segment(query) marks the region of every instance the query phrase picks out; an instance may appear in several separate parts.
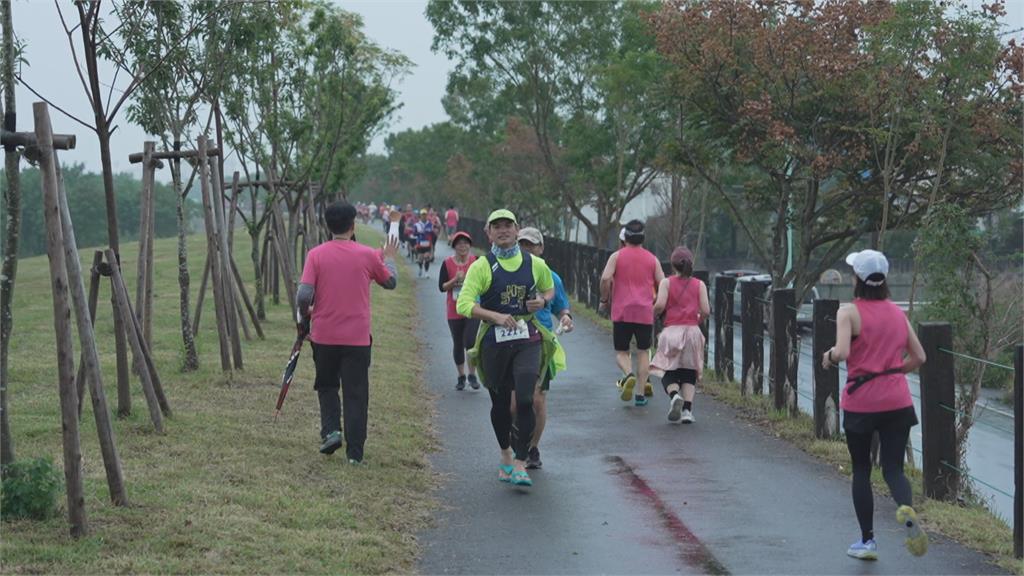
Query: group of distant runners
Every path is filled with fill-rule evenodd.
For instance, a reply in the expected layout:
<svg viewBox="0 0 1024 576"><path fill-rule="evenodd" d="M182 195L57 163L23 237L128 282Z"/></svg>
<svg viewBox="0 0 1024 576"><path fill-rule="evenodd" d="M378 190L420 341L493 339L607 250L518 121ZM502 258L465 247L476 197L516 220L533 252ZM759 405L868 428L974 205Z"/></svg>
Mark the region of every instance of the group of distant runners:
<svg viewBox="0 0 1024 576"><path fill-rule="evenodd" d="M442 230L439 216L428 207L415 213L409 204L402 214L400 239L390 238L379 252L353 242L356 209L340 201L328 207L324 216L334 238L309 252L299 292L299 331L312 339L321 412L321 452L330 454L342 446L338 388L344 397L344 438L350 463L361 463L366 435L370 336L369 282L374 281L389 290L397 285L394 258L401 241L416 257L419 277L427 276L438 236L443 230L454 253L443 261L438 274L438 289L443 292L457 375L455 390L486 388L491 399L490 418L499 449L498 480L519 486L533 486L528 470L541 468L539 444L547 418L547 393L554 378L568 366L559 336L575 329L570 304L560 277L543 261L544 237L537 228L520 226L515 214L504 208L489 213L485 228L488 244L479 258L473 252L475 238L457 228L459 215L450 207ZM870 476L872 435L878 433L883 475L898 506L897 520L907 528L906 547L917 556L927 551L927 538L917 521L903 467L903 452L910 430L917 422L905 375L925 362L924 352L903 312L888 299L888 262L882 253L865 249L846 258L854 273L854 301L838 313L836 345L824 353L821 363L830 369L845 361L849 376L841 395L844 428L853 466L853 501L862 536L846 552L858 559L877 559ZM694 394L702 376L705 340L699 326L710 314L707 286L694 275L694 254L682 245L670 253L671 274L666 276L657 258L644 248L645 230L643 222L634 219L621 228L619 249L610 256L600 278L600 306L612 316L613 344L621 376L615 381L620 399L644 408L655 393L649 377L658 377L668 399L669 423L694 423ZM392 207L382 203L379 216L388 224ZM663 323L651 358L656 317Z"/></svg>

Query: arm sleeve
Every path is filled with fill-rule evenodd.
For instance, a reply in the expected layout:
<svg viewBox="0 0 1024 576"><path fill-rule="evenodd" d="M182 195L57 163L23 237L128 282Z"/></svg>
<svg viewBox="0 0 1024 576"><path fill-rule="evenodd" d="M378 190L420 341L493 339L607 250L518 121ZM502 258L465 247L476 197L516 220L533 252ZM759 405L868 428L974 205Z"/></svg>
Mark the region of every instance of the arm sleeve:
<svg viewBox="0 0 1024 576"><path fill-rule="evenodd" d="M459 297L456 304L456 311L461 315L468 318L471 317L474 304L478 301L479 297L487 291L490 287L491 277L489 265L486 258L478 258L470 267L467 272Z"/></svg>
<svg viewBox="0 0 1024 576"><path fill-rule="evenodd" d="M446 292L443 286L449 280L448 275L447 267L444 261L440 265L439 273L438 286L439 291Z"/></svg>
<svg viewBox="0 0 1024 576"><path fill-rule="evenodd" d="M555 296L552 302L552 313L556 315L560 314L563 311L569 309L570 306L567 294L566 293L561 278L553 274L553 277L555 285Z"/></svg>

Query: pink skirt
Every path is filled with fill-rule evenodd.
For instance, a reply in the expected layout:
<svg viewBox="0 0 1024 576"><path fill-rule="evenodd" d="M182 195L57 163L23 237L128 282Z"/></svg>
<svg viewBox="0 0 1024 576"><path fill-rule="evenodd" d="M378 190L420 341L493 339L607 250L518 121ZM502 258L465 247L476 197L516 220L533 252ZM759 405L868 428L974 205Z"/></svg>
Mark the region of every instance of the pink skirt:
<svg viewBox="0 0 1024 576"><path fill-rule="evenodd" d="M656 352L650 364L651 374L660 377L667 371L678 369L695 369L699 380L703 369L703 354L705 339L698 326L694 325L676 325L665 327L660 333Z"/></svg>

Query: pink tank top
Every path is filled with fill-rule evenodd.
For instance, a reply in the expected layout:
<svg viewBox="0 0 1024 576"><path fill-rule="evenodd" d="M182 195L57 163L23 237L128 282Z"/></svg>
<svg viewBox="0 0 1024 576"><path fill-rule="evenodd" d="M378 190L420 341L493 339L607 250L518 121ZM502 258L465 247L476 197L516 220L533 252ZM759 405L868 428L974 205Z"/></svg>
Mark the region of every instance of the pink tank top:
<svg viewBox="0 0 1024 576"><path fill-rule="evenodd" d="M908 335L908 324L904 312L889 300L872 300L856 299L852 302L856 307L860 316L860 332L851 343L850 353L847 359L848 380L864 374L877 373L902 366ZM861 385L853 394L847 393L852 382L846 382L842 392L840 406L845 410L853 412L882 412L905 408L913 405L905 374L899 373L878 376Z"/></svg>
<svg viewBox="0 0 1024 576"><path fill-rule="evenodd" d="M664 326L691 325L699 325L700 300L700 288L703 284L701 280L692 277L684 278L674 275L669 278L669 292L666 307Z"/></svg>
<svg viewBox="0 0 1024 576"><path fill-rule="evenodd" d="M455 261L455 256L450 256L443 261L446 268L447 276L449 280L453 279L460 270L465 274L472 263L476 260L476 256L472 254L468 254L466 263L461 265ZM458 314L456 310L456 301L460 288L454 288L446 292L446 313L448 320L454 320L463 319L464 317Z"/></svg>
<svg viewBox="0 0 1024 576"><path fill-rule="evenodd" d="M653 321L653 305L657 287L656 278L656 270L660 265L655 256L640 246L627 245L618 251L611 303L612 307L612 321L617 322L626 322L652 325Z"/></svg>

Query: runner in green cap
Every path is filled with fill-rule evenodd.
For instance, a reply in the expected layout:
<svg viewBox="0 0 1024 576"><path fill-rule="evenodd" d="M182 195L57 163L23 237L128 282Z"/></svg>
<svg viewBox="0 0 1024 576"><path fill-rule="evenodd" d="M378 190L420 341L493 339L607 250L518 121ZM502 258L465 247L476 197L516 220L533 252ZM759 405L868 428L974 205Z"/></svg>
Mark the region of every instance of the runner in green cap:
<svg viewBox="0 0 1024 576"><path fill-rule="evenodd" d="M486 232L492 245L485 258L479 258L469 268L456 304L459 315L482 320L475 346L470 354L471 361L477 362L478 375L491 397L491 421L501 452L498 480L522 486L529 486L533 483L525 468L535 424L533 401L542 368L549 365L556 349L553 334L534 320L534 313L542 309L555 297L554 282L549 268L542 259L520 250L517 240L518 228L515 214L502 208L491 213L487 221ZM510 404L514 390L517 398L516 415L519 430L513 446Z"/></svg>

